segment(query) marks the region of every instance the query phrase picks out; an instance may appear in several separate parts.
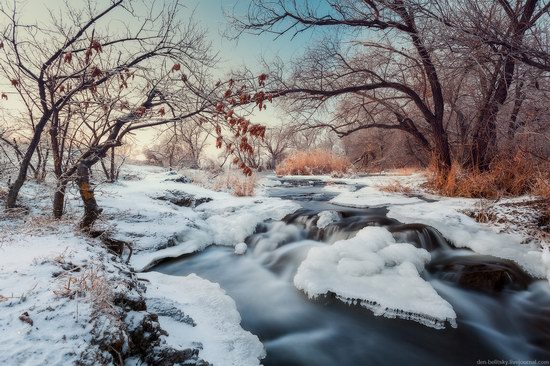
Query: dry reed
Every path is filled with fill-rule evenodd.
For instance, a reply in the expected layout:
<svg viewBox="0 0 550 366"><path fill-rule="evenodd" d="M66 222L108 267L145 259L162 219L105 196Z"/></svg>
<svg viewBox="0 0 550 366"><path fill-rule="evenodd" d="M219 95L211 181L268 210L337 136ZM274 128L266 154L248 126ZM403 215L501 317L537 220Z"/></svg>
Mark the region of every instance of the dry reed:
<svg viewBox="0 0 550 366"><path fill-rule="evenodd" d="M316 149L318 150L299 151L291 155L276 167L276 175L317 175L321 174L340 175L347 173L351 170L352 165L348 159L344 157L336 155L329 151Z"/></svg>

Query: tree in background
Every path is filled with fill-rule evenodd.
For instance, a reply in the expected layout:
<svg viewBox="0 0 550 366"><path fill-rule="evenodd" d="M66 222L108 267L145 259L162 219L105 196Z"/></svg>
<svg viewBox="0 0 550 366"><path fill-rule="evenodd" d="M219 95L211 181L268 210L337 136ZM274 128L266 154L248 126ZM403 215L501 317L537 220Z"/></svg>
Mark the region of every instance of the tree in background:
<svg viewBox="0 0 550 366"><path fill-rule="evenodd" d="M290 69L279 63L268 63L269 89L275 97L284 97L285 108L306 128L327 128L342 138L368 129L399 130L409 135L412 142L434 157L439 171L444 177L454 159L474 170L487 170L499 149L500 134L513 135L516 127L522 127L522 109L527 90L540 89L542 84L530 76L538 73L539 79L547 71L549 3L536 0L482 2L441 0L430 2L412 0L370 1L337 0L320 2L279 0L273 1L254 0L245 17L234 16L233 25L238 37L242 32L298 35L306 31L329 30L323 39L311 46L303 56L295 61ZM539 102L541 107L547 104L546 99ZM501 110L509 115L502 117Z"/></svg>
<svg viewBox="0 0 550 366"><path fill-rule="evenodd" d="M194 169L200 168L209 134L205 128L207 124L197 119L192 123L180 124L176 123L171 126L167 126L164 130L159 132L157 138L160 142L145 149L144 153L149 162L156 164L172 167L184 167Z"/></svg>

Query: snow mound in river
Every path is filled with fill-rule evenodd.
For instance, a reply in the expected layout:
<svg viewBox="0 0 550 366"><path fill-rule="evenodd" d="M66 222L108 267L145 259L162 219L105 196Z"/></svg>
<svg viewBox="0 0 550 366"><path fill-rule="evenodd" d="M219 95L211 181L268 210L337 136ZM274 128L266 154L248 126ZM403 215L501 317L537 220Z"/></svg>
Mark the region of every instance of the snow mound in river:
<svg viewBox="0 0 550 366"><path fill-rule="evenodd" d="M439 329L444 328L446 320L456 328L456 315L451 305L439 296L430 284L419 277L426 263L430 261L430 254L424 249L420 249L406 243L396 243L389 230L378 227L365 227L354 238L338 241L331 245L312 248L300 266L294 279L295 286L311 297L333 293L341 300L347 302L357 302L373 311L375 315L383 315L387 317L410 319L425 325Z"/></svg>
<svg viewBox="0 0 550 366"><path fill-rule="evenodd" d="M340 220L340 216L339 215L336 211L323 211L318 214L318 220L316 226L321 229L325 228L329 225Z"/></svg>

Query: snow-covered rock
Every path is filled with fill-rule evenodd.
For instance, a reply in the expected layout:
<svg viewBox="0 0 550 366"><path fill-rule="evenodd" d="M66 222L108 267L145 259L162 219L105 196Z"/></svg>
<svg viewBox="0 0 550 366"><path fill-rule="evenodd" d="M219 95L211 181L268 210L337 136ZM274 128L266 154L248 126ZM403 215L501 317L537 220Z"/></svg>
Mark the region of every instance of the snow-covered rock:
<svg viewBox="0 0 550 366"><path fill-rule="evenodd" d="M240 255L241 255L245 254L248 248L247 244L243 242L240 243L238 243L235 247L235 251L234 249L235 254Z"/></svg>
<svg viewBox="0 0 550 366"><path fill-rule="evenodd" d="M340 218L339 214L335 211L322 211L318 215L317 214L318 218L316 225L318 228L322 229L333 223L337 222Z"/></svg>
<svg viewBox="0 0 550 366"><path fill-rule="evenodd" d="M480 254L489 255L514 261L528 273L537 278L546 278L546 270L542 260L542 253L540 247L533 243L524 243L524 237L517 233L498 233L492 227L477 222L472 218L461 212L474 206L477 200L458 198L440 198L440 201L419 203L414 205L414 209L406 206L389 206L388 217L396 219L404 223L420 223L434 227L446 238L459 248L468 248Z"/></svg>

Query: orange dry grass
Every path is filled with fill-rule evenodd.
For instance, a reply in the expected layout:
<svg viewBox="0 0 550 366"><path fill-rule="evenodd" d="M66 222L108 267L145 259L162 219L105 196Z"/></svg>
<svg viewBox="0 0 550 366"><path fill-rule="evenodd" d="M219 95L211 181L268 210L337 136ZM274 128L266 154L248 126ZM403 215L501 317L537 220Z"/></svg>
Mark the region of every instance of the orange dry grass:
<svg viewBox="0 0 550 366"><path fill-rule="evenodd" d="M422 168L416 167L401 167L403 168L392 169L391 172L393 174L406 176L414 174L419 172L423 170Z"/></svg>
<svg viewBox="0 0 550 366"><path fill-rule="evenodd" d="M517 196L525 194L537 194L534 189L538 186L543 187L542 182L548 182L548 177L544 176L531 159L526 158L523 154L518 154L511 158L507 157L497 157L488 171L482 172L474 170L470 171L464 169L456 162L453 163L447 175L443 176L442 174L434 173L429 184L438 192L444 195L479 198L489 198L494 199L506 196Z"/></svg>
<svg viewBox="0 0 550 366"><path fill-rule="evenodd" d="M245 176L240 172L233 172L229 171L226 175L222 176L216 178L212 188L217 191L230 191L236 196L253 196L255 188L256 181L256 177L254 175L250 176Z"/></svg>
<svg viewBox="0 0 550 366"><path fill-rule="evenodd" d="M352 166L350 162L347 158L336 155L329 151L316 149L318 150L302 151L298 151L279 164L276 168L276 175L314 175L323 174L340 175L349 172Z"/></svg>
<svg viewBox="0 0 550 366"><path fill-rule="evenodd" d="M254 176L245 177L247 176L243 176L232 180L231 184L233 188L233 194L236 196L253 196L255 187L256 180Z"/></svg>
<svg viewBox="0 0 550 366"><path fill-rule="evenodd" d="M539 177L535 183L532 193L545 199L547 207L546 212L547 217L550 219L550 177L542 178L544 177Z"/></svg>
<svg viewBox="0 0 550 366"><path fill-rule="evenodd" d="M394 193L402 193L406 195L412 194L413 192L412 188L404 185L397 181L396 181L384 186L379 186L380 190L387 192Z"/></svg>

